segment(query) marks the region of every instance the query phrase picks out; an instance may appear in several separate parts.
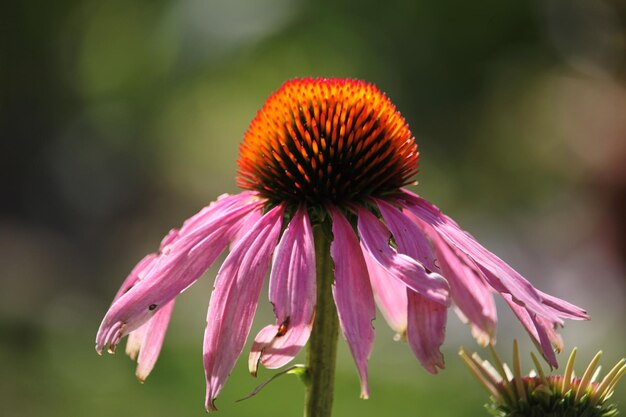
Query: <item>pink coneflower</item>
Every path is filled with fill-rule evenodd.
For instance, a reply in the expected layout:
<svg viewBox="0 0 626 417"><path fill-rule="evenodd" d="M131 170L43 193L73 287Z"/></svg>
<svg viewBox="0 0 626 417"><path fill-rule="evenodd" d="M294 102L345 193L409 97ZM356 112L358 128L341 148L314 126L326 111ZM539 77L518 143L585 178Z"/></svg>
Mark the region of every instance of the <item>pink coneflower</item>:
<svg viewBox="0 0 626 417"><path fill-rule="evenodd" d="M388 98L369 83L343 79L306 79L289 81L270 97L249 127L240 148L238 185L246 191L221 197L164 238L159 252L143 259L122 286L102 322L96 340L96 351L113 350L123 336L128 335L130 356L138 356L137 376L143 381L156 361L176 297L195 282L229 245L230 252L217 274L208 310L203 353L207 387L206 407L210 410L243 349L250 330L265 276L271 260L269 298L277 318L255 337L249 362L253 375L259 363L270 369L282 367L294 358L316 330L326 325L327 315L316 308L332 296L343 334L355 361L361 381L361 396L368 397L367 364L374 338L375 304L388 323L407 342L425 369L434 374L445 365L439 349L444 340L447 308L452 303L481 345L493 341L497 319L492 293L497 292L504 297L552 366L557 366L552 344L560 349L561 341L554 328L565 319L588 319L584 310L538 290L426 200L402 188L411 182L418 169L417 145L407 125ZM334 266L328 286L319 282L319 259L325 259L329 250Z"/></svg>

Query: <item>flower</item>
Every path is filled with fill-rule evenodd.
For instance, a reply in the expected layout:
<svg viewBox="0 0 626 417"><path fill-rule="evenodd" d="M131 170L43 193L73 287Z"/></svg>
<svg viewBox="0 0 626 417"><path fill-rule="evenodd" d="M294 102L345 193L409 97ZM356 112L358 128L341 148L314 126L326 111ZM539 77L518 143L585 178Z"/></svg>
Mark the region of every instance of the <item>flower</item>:
<svg viewBox="0 0 626 417"><path fill-rule="evenodd" d="M527 376L522 376L518 345L515 340L513 351L513 373L500 359L491 345L491 349L495 365L483 360L475 353L470 356L462 349L458 352L472 373L491 395L491 402L485 406L493 416L508 417L526 416L545 417L611 417L618 413L616 406L607 402L612 395L618 382L626 372L626 361L623 357L598 383L600 371L598 364L602 351L598 352L590 362L580 378L574 375L574 365L577 351L575 347L570 355L563 375L546 375L535 355L530 353L536 368Z"/></svg>
<svg viewBox="0 0 626 417"><path fill-rule="evenodd" d="M269 283L269 296L277 320L261 330L255 338L249 360L251 373L255 373L259 362L269 369L279 368L292 360L306 343L313 327L316 298L316 257L312 227L326 225L333 237L331 248L335 277L333 293L341 328L356 363L361 382L361 397L368 397L367 364L374 338L373 324L376 303L388 323L408 343L422 365L433 374L445 366L439 348L444 341L447 309L451 302L482 345L493 340L497 321L493 293L498 292L503 296L552 365L557 366L551 343L560 348L561 342L554 328L566 319L587 319L586 312L560 299L542 293L430 203L403 188L418 171L417 144L403 118L385 95L369 83L344 79L305 79L288 81L271 96L253 120L240 147L238 184L244 191L236 195L225 195L186 221L179 230L173 230L163 241L159 252L142 260L124 283L103 320L96 338L96 351L113 350L122 337L128 334L130 356L138 356L137 376L144 380L157 358L175 298L198 279L230 244L231 250L217 275L209 304L203 354L207 387L206 408L214 411L214 403L247 340L268 266L273 259Z"/></svg>

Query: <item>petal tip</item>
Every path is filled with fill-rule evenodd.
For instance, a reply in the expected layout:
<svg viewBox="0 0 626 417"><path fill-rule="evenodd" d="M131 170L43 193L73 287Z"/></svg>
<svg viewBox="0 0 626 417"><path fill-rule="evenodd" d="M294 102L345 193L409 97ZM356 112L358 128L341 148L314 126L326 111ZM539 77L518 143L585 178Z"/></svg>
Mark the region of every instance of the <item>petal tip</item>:
<svg viewBox="0 0 626 417"><path fill-rule="evenodd" d="M257 377L258 367L262 351L253 347L252 351L250 353L248 361L248 369L251 376L256 377Z"/></svg>
<svg viewBox="0 0 626 417"><path fill-rule="evenodd" d="M215 405L215 400L214 398L212 399L207 399L205 406L207 413L215 412L219 410L217 408Z"/></svg>
<svg viewBox="0 0 626 417"><path fill-rule="evenodd" d="M368 379L367 375L362 375L361 378L362 378L361 383L360 399L365 400L369 399L370 394L369 390L369 386Z"/></svg>

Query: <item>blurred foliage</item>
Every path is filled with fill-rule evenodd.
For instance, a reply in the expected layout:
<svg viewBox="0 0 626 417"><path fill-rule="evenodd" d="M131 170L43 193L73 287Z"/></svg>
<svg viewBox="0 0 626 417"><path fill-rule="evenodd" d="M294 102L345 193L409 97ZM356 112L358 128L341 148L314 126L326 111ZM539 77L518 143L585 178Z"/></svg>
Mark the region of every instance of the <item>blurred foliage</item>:
<svg viewBox="0 0 626 417"><path fill-rule="evenodd" d="M410 124L420 146L421 168L417 190L455 217L542 288L589 308L595 325L570 323L565 334L566 345L581 344L617 357L624 355L626 224L626 7L617 0L558 0L515 2L398 1L260 0L121 1L63 0L6 3L0 16L0 182L0 399L3 416L127 415L203 415L204 382L200 357L204 314L214 269L177 308L161 359L149 381L142 387L133 380L131 362L118 357L101 359L92 351L93 335L114 291L134 262L156 247L161 235L222 193L235 191L237 147L247 125L266 98L288 78L310 76L354 77L373 82L388 94ZM446 346L448 369L434 378L421 370L405 345L393 343L381 320L376 323L378 338L371 362L372 399L358 401L356 373L344 345L338 377L335 414L453 416L480 415L485 397L462 368L454 352L460 343L473 344L466 329L452 317ZM245 371L243 362L237 366L220 400L221 415L299 414L301 390L290 378L281 378L253 399L233 405L257 384ZM520 337L521 329L502 313L501 338ZM255 326L267 320L269 308L263 301Z"/></svg>

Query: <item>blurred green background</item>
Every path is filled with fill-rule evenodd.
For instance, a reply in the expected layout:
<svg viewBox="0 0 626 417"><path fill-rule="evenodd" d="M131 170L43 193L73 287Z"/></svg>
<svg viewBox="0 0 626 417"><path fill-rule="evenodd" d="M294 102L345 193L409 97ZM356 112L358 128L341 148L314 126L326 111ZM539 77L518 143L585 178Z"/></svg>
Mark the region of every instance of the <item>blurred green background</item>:
<svg viewBox="0 0 626 417"><path fill-rule="evenodd" d="M287 79L306 76L354 77L373 82L391 98L407 120L421 148L421 170L415 190L438 205L543 290L586 307L594 319L591 323L569 322L563 333L567 349L579 345L581 365L599 349L606 351L602 364L610 366L626 353L626 4L617 0L455 1L316 1L306 0L210 1L65 0L53 2L8 2L0 15L0 209L0 416L204 416L204 380L201 355L206 308L215 268L178 301L159 363L144 386L135 381L133 363L121 353L100 359L93 350L95 332L117 288L133 265L145 254L155 250L163 234L224 192L235 192L237 148L248 124L267 97ZM377 339L370 362L372 396L360 401L357 372L341 340L335 407L336 416L480 416L486 396L455 355L460 345L478 349L467 328L451 313L445 347L447 369L435 378L422 370L406 345L392 340L392 333L380 318L375 323ZM281 378L253 399L234 403L275 372L262 370L257 381L247 374L244 357L233 373L217 403L221 416L301 415L303 391L294 377ZM500 305L499 352L509 359L513 337L521 340L528 366L529 340L507 309ZM252 334L274 319L264 294ZM614 397L626 408L626 383L622 383Z"/></svg>

